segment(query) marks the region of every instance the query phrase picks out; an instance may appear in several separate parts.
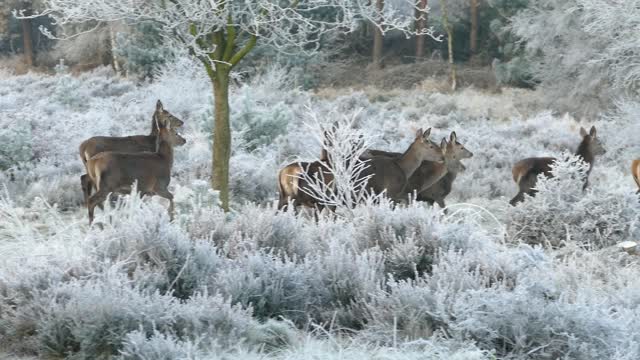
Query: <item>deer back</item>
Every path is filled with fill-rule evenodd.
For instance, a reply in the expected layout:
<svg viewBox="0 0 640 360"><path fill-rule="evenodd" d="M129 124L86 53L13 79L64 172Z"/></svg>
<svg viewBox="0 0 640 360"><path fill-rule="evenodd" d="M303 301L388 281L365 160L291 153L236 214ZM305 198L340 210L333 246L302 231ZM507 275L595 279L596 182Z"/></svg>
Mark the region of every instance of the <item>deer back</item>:
<svg viewBox="0 0 640 360"><path fill-rule="evenodd" d="M637 160L633 160L631 168L632 175L635 181L638 186L638 187L640 191L640 159L635 159Z"/></svg>

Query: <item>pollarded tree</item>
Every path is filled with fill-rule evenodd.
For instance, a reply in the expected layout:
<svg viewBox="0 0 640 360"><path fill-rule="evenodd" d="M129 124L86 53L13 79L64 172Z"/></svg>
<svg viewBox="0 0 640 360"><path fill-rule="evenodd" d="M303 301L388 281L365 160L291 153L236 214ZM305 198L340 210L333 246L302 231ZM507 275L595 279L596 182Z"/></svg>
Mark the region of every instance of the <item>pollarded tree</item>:
<svg viewBox="0 0 640 360"><path fill-rule="evenodd" d="M255 46L258 42L278 48L290 48L294 46L302 49L316 42L319 37L333 31L352 32L360 21L369 21L382 31L398 30L408 33L417 33L413 27L413 10L409 15L393 6L385 6L381 12L375 7L375 1L365 0L144 0L44 0L47 10L40 14L52 16L58 25L96 21L124 21L135 23L150 21L158 25L163 36L188 51L202 62L211 81L215 100L212 171L212 187L220 192L220 199L226 211L229 206L229 162L231 151L229 92L230 73ZM335 11L336 16L329 19L313 16L325 9ZM402 0L405 7L418 9L417 0ZM423 34L433 35L430 29L420 29Z"/></svg>

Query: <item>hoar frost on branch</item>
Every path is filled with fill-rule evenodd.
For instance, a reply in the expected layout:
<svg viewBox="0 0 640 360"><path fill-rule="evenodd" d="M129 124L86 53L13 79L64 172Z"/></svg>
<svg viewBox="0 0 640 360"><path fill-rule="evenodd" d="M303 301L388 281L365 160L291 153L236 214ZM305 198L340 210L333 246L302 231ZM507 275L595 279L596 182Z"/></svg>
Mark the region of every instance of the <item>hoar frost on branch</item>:
<svg viewBox="0 0 640 360"><path fill-rule="evenodd" d="M248 1L226 0L85 0L45 0L47 10L38 15L48 15L55 20L55 25L94 21L101 22L119 21L136 22L150 21L160 25L167 39L187 46L191 52L201 60L220 61L211 55L216 51L217 44L210 45L210 36L219 32L226 32L228 37L235 38L245 36L248 42L257 41L282 49L294 46L303 50L305 46L315 43L320 36L332 31L352 32L358 25L359 21L365 20L372 23L384 32L395 30L410 35L428 35L435 38L432 27L416 31L412 27L416 15L426 11L420 8L415 0L397 0L386 6L381 12L367 0L330 0L290 1L258 0ZM332 10L338 13L335 17L320 17L313 14ZM232 64L232 59L224 59ZM225 53L232 50L225 48Z"/></svg>
<svg viewBox="0 0 640 360"><path fill-rule="evenodd" d="M40 14L52 17L56 26L74 23L121 21L133 23L148 21L158 23L161 34L179 47L187 50L202 62L213 86L214 104L213 151L211 185L215 190L219 190L222 207L229 211L230 184L229 164L231 153L231 138L229 92L231 71L255 46L257 42L280 49L295 47L302 51L324 34L331 32L352 32L362 20L370 22L385 32L393 30L409 34L434 35L431 28L415 30L413 26L415 19L423 15L428 9L420 8L417 0L398 0L379 10L371 0L308 0L304 1L254 0L83 0L45 0L45 11ZM318 12L334 12L332 17L319 17Z"/></svg>
<svg viewBox="0 0 640 360"><path fill-rule="evenodd" d="M305 171L299 177L306 182L307 186L299 189L318 201L321 205L336 209L337 214L349 217L353 215L352 209L358 204L371 202L379 199L381 195L372 194L366 187L371 175L364 176L363 171L369 166L368 161L360 158L372 147L374 138L355 126L362 109L355 110L352 114L339 114L333 111L320 117L314 110L308 109L309 122L307 125L310 130L323 145L328 160L322 164L326 170L327 176L324 175L324 171L313 173Z"/></svg>

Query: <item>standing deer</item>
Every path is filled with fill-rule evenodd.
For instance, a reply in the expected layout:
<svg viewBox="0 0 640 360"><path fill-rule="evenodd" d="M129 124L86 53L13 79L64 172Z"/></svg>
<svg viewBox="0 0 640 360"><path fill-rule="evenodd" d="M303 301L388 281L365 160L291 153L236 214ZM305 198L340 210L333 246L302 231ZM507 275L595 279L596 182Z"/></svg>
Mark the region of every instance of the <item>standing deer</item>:
<svg viewBox="0 0 640 360"><path fill-rule="evenodd" d="M519 161L512 167L512 176L519 188L519 193L509 202L513 206L517 205L519 202L524 201L524 195L527 194L534 197L536 193L535 186L537 182L538 175L542 174L547 177L552 177L551 168L556 159L552 157L537 157L535 158L527 158ZM576 155L582 158L582 160L590 165L584 180L583 191L588 187L588 178L594 164L595 156L605 154L606 151L598 137L595 126L592 126L589 133L581 126L580 133L582 140L577 149Z"/></svg>
<svg viewBox="0 0 640 360"><path fill-rule="evenodd" d="M167 190L171 179L171 171L173 163L173 146L178 145L183 145L185 141L177 134L175 130L168 127L170 122L158 120L158 132L155 152L138 152L134 153L120 152L102 152L90 158L87 162L88 173L97 187L97 192L88 199L88 205L89 224L93 222L95 206L102 203L110 193L132 185L135 181L141 194L157 195L168 199L170 203L169 210L170 217L173 218L173 195Z"/></svg>
<svg viewBox="0 0 640 360"><path fill-rule="evenodd" d="M473 153L466 149L462 144L458 142L456 132L451 132L449 142L443 145L444 165L446 172L437 182L425 189L424 183L421 187L422 191L417 193L417 200L426 202L432 205L435 201L443 210L446 206L444 200L448 196L452 189L452 185L456 178L458 173L465 170L464 166L461 162L462 159L473 157ZM419 169L420 173L429 168L435 168L430 172L439 172L439 168L444 167L440 164L430 162L425 162ZM415 177L418 172L417 170L412 179ZM425 183L431 181L427 179Z"/></svg>
<svg viewBox="0 0 640 360"><path fill-rule="evenodd" d="M450 192L454 181L458 173L464 170L464 166L460 161L461 159L470 158L474 155L457 141L457 134L453 131L450 135L450 140L448 143L445 138L441 142L441 146L444 158L444 163L440 163L431 161L424 161L412 175L409 179L405 192L410 193L417 192L417 201L425 201L431 204L436 202L444 209L444 199ZM389 152L377 150L369 150L368 153L378 156L386 156L394 158L401 156L400 153Z"/></svg>
<svg viewBox="0 0 640 360"><path fill-rule="evenodd" d="M325 130L324 135L324 145L321 152L319 161L309 162L297 162L287 165L278 172L278 182L279 196L278 209L281 210L287 207L291 201L295 209L301 206L315 208L320 212L324 207L316 199L300 189L308 188L308 182L301 177L305 172L313 178L317 176L329 185L333 179L333 175L329 169L329 158L326 145L329 143L328 134Z"/></svg>
<svg viewBox="0 0 640 360"><path fill-rule="evenodd" d="M386 195L390 198L397 202L403 200L407 189L408 181L424 161L431 161L443 163L444 159L441 147L437 144L429 139L431 128L423 132L422 129L418 130L414 141L404 153L396 157L380 155L381 152L372 151L368 152L374 157L369 158L369 166L362 172L362 176L372 175L367 184L367 188L373 190L374 193L379 194L386 190Z"/></svg>
<svg viewBox="0 0 640 360"><path fill-rule="evenodd" d="M122 137L111 137L101 136L93 137L82 142L79 148L80 156L87 172L81 176L81 182L85 205L88 199L96 185L88 174L87 162L93 156L101 152L109 151L128 152L132 153L137 152L154 152L156 149L156 145L158 137L158 128L155 123L168 123L172 129L181 127L184 122L165 110L160 100L158 100L156 106L152 119L151 131L149 135L142 135ZM180 139L180 143L184 144L187 141L178 135Z"/></svg>
<svg viewBox="0 0 640 360"><path fill-rule="evenodd" d="M632 163L631 169L632 175L635 181L638 186L638 189L637 194L640 194L640 159L635 159Z"/></svg>

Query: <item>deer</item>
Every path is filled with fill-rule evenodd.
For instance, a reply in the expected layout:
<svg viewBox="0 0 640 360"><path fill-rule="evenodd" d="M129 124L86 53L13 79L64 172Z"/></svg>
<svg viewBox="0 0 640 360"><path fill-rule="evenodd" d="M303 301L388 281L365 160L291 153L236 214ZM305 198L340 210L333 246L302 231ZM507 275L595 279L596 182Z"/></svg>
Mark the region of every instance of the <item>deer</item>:
<svg viewBox="0 0 640 360"><path fill-rule="evenodd" d="M415 191L417 195L416 200L428 202L431 206L436 201L441 208L445 208L444 199L450 192L454 181L458 173L466 169L460 160L473 157L473 153L465 148L457 139L457 135L455 131L449 135L449 143L446 139L442 139L441 146L444 159L444 163L440 163L431 161L423 161L422 163L409 179L405 192L412 193ZM396 158L400 156L400 153L389 152L370 149L367 153L379 156L385 156Z"/></svg>
<svg viewBox="0 0 640 360"><path fill-rule="evenodd" d="M525 199L524 195L536 196L537 191L535 188L539 174L549 178L553 176L551 170L556 158L550 157L531 157L519 161L512 167L512 173L513 179L518 186L519 191L515 197L510 200L510 205L515 206ZM580 133L582 140L575 153L578 156L589 165L584 181L582 190L585 191L589 184L588 179L593 167L596 156L605 154L606 151L597 135L596 126L592 126L589 133L581 126Z"/></svg>
<svg viewBox="0 0 640 360"><path fill-rule="evenodd" d="M325 146L322 148L319 161L309 162L297 162L289 164L284 167L279 171L278 176L279 201L277 206L278 210L282 210L286 208L291 201L295 210L301 206L314 208L321 212L324 207L316 199L300 189L308 188L308 182L301 177L305 172L313 178L319 176L326 184L330 184L333 179L333 175L329 169L329 157L326 145L328 141L327 131L324 135Z"/></svg>
<svg viewBox="0 0 640 360"><path fill-rule="evenodd" d="M436 203L446 212L445 198L451 193L453 183L457 177L458 173L466 169L460 160L473 157L473 153L464 147L461 143L457 141L457 136L455 132L451 132L448 143L445 139L442 146L444 158L444 166L440 164L431 162L424 162L419 169L420 173L425 172L428 168L430 173L434 173L445 172L444 176L430 186L426 186L431 176L427 178L425 182L421 186L422 191L417 192L416 200L420 201L424 201L432 205ZM412 179L420 175L417 170ZM446 170L442 170L443 166Z"/></svg>
<svg viewBox="0 0 640 360"><path fill-rule="evenodd" d="M441 146L429 139L431 128L424 131L420 128L416 133L414 141L410 145L404 153L394 156L387 156L379 151L370 151L369 166L362 171L361 176L371 176L368 181L367 188L372 190L376 194L380 194L386 190L386 196L397 202L402 201L408 187L409 180L424 161L433 161L439 163L443 163L444 159Z"/></svg>
<svg viewBox="0 0 640 360"><path fill-rule="evenodd" d="M87 206L89 218L89 224L93 223L95 206L102 204L109 194L125 187L130 187L135 181L141 195L157 195L167 199L170 204L168 209L171 220L173 220L174 203L172 194L168 191L173 163L173 147L184 144L185 140L178 135L175 129L169 128L170 121L157 119L158 132L155 152L121 152L107 151L96 154L87 161L87 167L89 175L96 185L97 192L89 197Z"/></svg>
<svg viewBox="0 0 640 360"><path fill-rule="evenodd" d="M631 172L634 179L638 187L637 195L638 194L640 194L640 159L637 159L632 161Z"/></svg>
<svg viewBox="0 0 640 360"><path fill-rule="evenodd" d="M88 174L87 162L92 157L98 153L108 151L131 152L151 152L155 151L158 137L158 131L157 122L169 122L171 129L183 126L184 122L167 111L159 99L156 104L156 108L152 118L152 123L150 135L142 135L122 137L114 137L98 136L90 138L82 142L79 148L80 157L87 172L80 177L85 205L96 185ZM187 143L180 135L176 135L181 139L182 144Z"/></svg>

